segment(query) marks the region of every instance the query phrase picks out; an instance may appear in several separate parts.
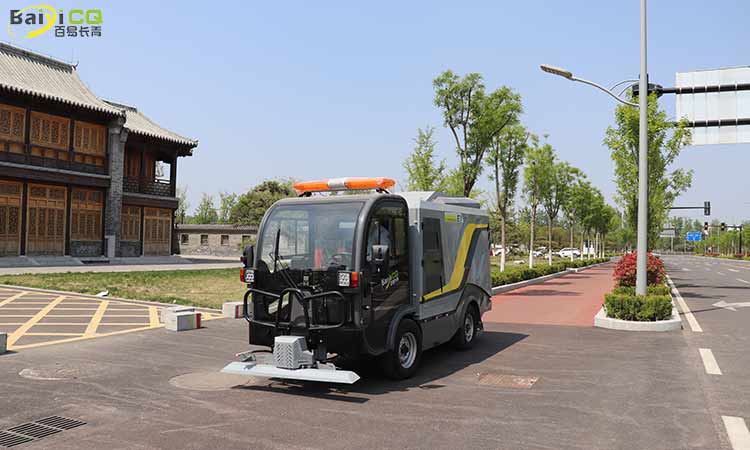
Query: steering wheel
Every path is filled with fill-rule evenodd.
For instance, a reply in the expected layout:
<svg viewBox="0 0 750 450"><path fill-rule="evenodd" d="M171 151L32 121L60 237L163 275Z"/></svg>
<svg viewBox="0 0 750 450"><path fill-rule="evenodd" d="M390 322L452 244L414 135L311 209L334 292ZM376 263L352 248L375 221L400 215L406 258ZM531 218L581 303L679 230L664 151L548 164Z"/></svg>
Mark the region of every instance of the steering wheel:
<svg viewBox="0 0 750 450"><path fill-rule="evenodd" d="M331 255L331 260L328 266L343 265L345 265L340 262L345 258L347 258L351 259L352 255L352 253L348 252L339 252Z"/></svg>

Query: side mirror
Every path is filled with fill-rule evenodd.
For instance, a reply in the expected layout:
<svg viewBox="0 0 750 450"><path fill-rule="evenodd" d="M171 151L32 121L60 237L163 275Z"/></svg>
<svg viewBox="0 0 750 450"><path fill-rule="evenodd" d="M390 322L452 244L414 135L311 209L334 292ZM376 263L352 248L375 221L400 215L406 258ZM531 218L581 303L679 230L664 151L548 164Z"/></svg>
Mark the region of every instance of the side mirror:
<svg viewBox="0 0 750 450"><path fill-rule="evenodd" d="M389 245L372 245L372 260L375 267L379 270L383 269L387 269L389 265Z"/></svg>
<svg viewBox="0 0 750 450"><path fill-rule="evenodd" d="M243 255L239 258L245 267L251 267L254 263L254 245L249 245L244 248Z"/></svg>

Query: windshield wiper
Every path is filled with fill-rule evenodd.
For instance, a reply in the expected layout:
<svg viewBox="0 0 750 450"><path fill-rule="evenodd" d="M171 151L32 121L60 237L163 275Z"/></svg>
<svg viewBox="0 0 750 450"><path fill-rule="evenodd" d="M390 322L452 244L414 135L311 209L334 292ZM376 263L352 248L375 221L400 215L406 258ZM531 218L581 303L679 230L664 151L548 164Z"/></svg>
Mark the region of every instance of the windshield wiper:
<svg viewBox="0 0 750 450"><path fill-rule="evenodd" d="M297 285L296 284L289 273L288 274L289 266L281 262L279 255L280 227L278 228L276 234L274 252L269 255L274 261L274 273L278 272L290 288L291 287L297 289ZM277 272L278 264L282 264L284 267L279 271Z"/></svg>

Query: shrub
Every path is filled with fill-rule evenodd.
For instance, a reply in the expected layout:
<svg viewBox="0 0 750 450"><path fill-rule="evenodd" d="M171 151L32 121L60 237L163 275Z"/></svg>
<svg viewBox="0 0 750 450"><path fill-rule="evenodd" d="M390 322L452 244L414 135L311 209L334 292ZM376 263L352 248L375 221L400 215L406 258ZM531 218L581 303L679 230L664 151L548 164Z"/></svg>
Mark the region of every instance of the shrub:
<svg viewBox="0 0 750 450"><path fill-rule="evenodd" d="M672 308L671 296L667 295L652 295L640 296L618 293L613 292L605 295L604 307L608 317L625 320L636 321L648 321L665 320L671 318Z"/></svg>
<svg viewBox="0 0 750 450"><path fill-rule="evenodd" d="M666 285L662 284L653 285L647 286L647 295L658 295L662 296L666 295L670 295L671 289ZM635 286L618 286L613 289L612 293L614 294L635 295Z"/></svg>
<svg viewBox="0 0 750 450"><path fill-rule="evenodd" d="M614 277L616 286L635 286L636 278L637 254L634 252L623 256L617 264L614 271ZM647 260L647 284L651 285L662 284L665 274L663 263L661 259L649 253Z"/></svg>
<svg viewBox="0 0 750 450"><path fill-rule="evenodd" d="M547 275L563 271L569 268L578 268L610 260L607 258L598 258L600 259L582 260L561 260L556 262L551 265L541 264L532 268L512 266L508 266L505 272L501 272L494 266L491 273L492 282L492 286L499 286L514 283Z"/></svg>

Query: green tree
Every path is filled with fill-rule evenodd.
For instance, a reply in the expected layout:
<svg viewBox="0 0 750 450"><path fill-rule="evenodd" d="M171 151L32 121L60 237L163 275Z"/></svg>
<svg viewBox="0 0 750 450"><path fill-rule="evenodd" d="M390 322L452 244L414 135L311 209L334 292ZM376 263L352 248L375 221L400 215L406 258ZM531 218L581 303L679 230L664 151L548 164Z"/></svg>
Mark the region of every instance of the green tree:
<svg viewBox="0 0 750 450"><path fill-rule="evenodd" d="M535 235L535 227L537 220L537 209L543 198L544 192L548 191L549 178L554 162L554 156L551 145L547 144L539 145L536 143L527 149L524 176L524 183L523 190L530 212L529 268L533 267L533 258Z"/></svg>
<svg viewBox="0 0 750 450"><path fill-rule="evenodd" d="M178 205L175 214L175 219L177 223L182 224L187 223L187 211L190 205L187 198L187 187L183 186L177 188L176 192L176 196L178 201Z"/></svg>
<svg viewBox="0 0 750 450"><path fill-rule="evenodd" d="M571 186L580 171L570 165L566 162L555 162L555 156L553 152L551 161L547 162L548 166L544 169L549 173L547 182L543 184L543 190L541 193L541 202L545 210L547 216L548 236L548 265L552 265L552 230L555 221L562 207L567 204L570 196Z"/></svg>
<svg viewBox="0 0 750 450"><path fill-rule="evenodd" d="M501 87L487 95L482 77L479 73L470 73L462 77L448 70L432 81L435 91L434 104L443 111L444 125L449 128L455 140L456 150L459 157L459 165L458 170L461 176L463 196L469 197L483 168L483 159L493 140L504 128L517 122L522 109L520 96L508 87Z"/></svg>
<svg viewBox="0 0 750 450"><path fill-rule="evenodd" d="M414 140L415 145L412 152L402 164L408 176L407 185L407 189L413 191L445 191L446 177L445 172L446 168L445 161L436 161L434 153L436 143L433 138L434 132L434 127L428 127L424 129L419 128L417 131L417 136Z"/></svg>
<svg viewBox="0 0 750 450"><path fill-rule="evenodd" d="M527 150L527 143L529 139L529 133L520 124L505 128L501 133L494 137L487 158L492 170L490 177L494 182L495 188L496 210L500 223L500 232L502 249L500 270L505 272L506 260L506 224L518 187L520 168L523 163L524 156Z"/></svg>
<svg viewBox="0 0 750 450"><path fill-rule="evenodd" d="M666 112L659 109L656 95L650 95L648 105L648 203L648 238L649 248L656 243L661 228L676 197L687 190L692 182L692 170L670 169L683 148L691 142L691 132L686 121L682 121L676 124L668 120ZM604 143L611 149L611 156L615 164L615 179L617 186L617 199L625 211L628 223L634 231L637 226L639 120L639 109L623 105L618 107L615 112L615 126L607 129Z"/></svg>
<svg viewBox="0 0 750 450"><path fill-rule="evenodd" d="M236 224L258 225L266 211L272 204L283 198L295 196L291 180L267 180L256 186L246 193L239 196L236 203L232 209L230 215L230 222Z"/></svg>
<svg viewBox="0 0 750 450"><path fill-rule="evenodd" d="M213 197L207 193L203 193L201 200L192 219L192 222L198 224L210 224L218 222L218 214L213 202Z"/></svg>
<svg viewBox="0 0 750 450"><path fill-rule="evenodd" d="M220 198L218 214L218 223L229 223L230 221L231 211L237 202L238 198L237 194L233 193L222 192L218 193Z"/></svg>

